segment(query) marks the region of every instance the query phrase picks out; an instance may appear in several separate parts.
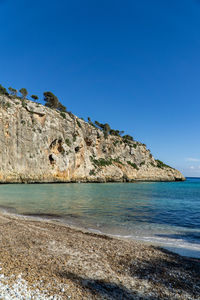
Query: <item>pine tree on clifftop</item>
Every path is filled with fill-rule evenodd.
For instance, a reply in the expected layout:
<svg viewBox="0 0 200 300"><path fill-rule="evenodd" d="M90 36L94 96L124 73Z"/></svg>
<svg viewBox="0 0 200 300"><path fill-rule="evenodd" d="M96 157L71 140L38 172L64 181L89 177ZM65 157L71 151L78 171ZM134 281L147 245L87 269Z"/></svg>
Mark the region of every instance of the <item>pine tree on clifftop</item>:
<svg viewBox="0 0 200 300"><path fill-rule="evenodd" d="M22 99L25 99L27 97L28 93L26 88L22 88L18 91L22 94Z"/></svg>
<svg viewBox="0 0 200 300"><path fill-rule="evenodd" d="M44 101L46 102L45 105L46 106L53 109L56 109L62 112L66 112L66 107L60 103L58 99L53 93L48 91L49 92L44 92Z"/></svg>
<svg viewBox="0 0 200 300"><path fill-rule="evenodd" d="M17 96L17 90L11 87L8 88L8 89L10 93L10 95L15 96Z"/></svg>

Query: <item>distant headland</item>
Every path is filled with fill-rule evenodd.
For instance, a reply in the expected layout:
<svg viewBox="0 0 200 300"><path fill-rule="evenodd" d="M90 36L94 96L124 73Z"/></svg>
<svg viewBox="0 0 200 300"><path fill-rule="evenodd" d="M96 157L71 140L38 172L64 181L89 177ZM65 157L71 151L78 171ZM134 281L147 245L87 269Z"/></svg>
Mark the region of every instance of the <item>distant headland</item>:
<svg viewBox="0 0 200 300"><path fill-rule="evenodd" d="M24 88L20 89L20 96L18 96L18 91L10 87L8 92L5 88L0 85L0 155L1 159L0 170L0 183L19 183L52 182L123 182L146 181L180 181L185 180L184 176L177 170L154 158L150 152L143 143L134 140L132 136L128 135L124 135L123 131L115 130L110 128L109 124L102 124L97 121L92 122L90 118L86 121L67 111L66 108L52 92L44 92L44 97L45 105L40 104L36 95L31 95L32 101L27 99L28 91Z"/></svg>

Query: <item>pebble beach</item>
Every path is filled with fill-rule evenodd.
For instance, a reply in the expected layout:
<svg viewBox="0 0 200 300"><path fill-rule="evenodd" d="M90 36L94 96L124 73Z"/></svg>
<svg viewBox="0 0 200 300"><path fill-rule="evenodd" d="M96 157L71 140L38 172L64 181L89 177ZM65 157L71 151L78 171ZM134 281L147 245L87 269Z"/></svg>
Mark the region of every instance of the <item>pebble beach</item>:
<svg viewBox="0 0 200 300"><path fill-rule="evenodd" d="M185 258L155 246L129 240L114 238L104 235L93 233L65 225L55 221L43 220L18 216L1 212L0 217L0 299L153 299L200 299L200 259Z"/></svg>

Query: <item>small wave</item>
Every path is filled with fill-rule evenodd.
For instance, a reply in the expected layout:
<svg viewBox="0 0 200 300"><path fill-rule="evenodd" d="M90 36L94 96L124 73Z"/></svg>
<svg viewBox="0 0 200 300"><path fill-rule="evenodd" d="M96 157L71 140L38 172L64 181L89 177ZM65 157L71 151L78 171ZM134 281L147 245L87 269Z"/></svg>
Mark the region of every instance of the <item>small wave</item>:
<svg viewBox="0 0 200 300"><path fill-rule="evenodd" d="M12 207L1 205L0 204L0 209L1 211L15 214L17 213L16 209Z"/></svg>
<svg viewBox="0 0 200 300"><path fill-rule="evenodd" d="M200 244L196 243L192 243L188 242L183 239L178 239L168 238L153 236L146 236L138 235L130 234L132 235L118 234L106 233L105 231L92 228L86 228L91 232L102 234L105 234L112 237L135 240L152 244L157 245L168 250L173 252L184 256L191 257L200 258Z"/></svg>

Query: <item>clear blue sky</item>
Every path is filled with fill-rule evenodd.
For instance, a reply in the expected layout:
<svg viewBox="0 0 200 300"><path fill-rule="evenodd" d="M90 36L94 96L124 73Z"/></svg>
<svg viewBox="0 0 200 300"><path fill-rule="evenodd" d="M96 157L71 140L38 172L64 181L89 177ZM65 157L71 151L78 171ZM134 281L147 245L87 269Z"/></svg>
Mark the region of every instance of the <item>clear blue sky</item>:
<svg viewBox="0 0 200 300"><path fill-rule="evenodd" d="M44 91L52 91L67 108L78 116L109 123L113 129L124 130L138 140L147 144L154 156L179 169L187 176L200 176L200 141L199 137L200 121L200 0L129 0L125 1L111 0L60 0L56 1L46 0L0 0L0 83L6 87L11 86L18 89L22 87L27 88L30 94L37 94L41 98Z"/></svg>

